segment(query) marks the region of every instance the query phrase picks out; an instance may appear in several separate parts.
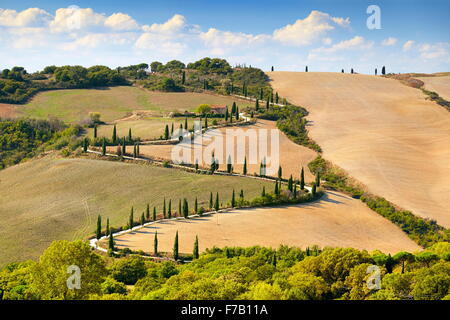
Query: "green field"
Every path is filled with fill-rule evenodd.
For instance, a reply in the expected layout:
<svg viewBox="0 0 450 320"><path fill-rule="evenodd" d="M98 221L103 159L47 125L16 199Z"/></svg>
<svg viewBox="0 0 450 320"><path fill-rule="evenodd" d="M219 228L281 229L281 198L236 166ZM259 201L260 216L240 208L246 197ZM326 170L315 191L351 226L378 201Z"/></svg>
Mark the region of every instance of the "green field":
<svg viewBox="0 0 450 320"><path fill-rule="evenodd" d="M221 176L199 175L178 170L118 162L87 159L61 159L50 155L45 158L34 160L0 171L0 218L2 222L0 226L0 266L8 262L38 257L51 241L58 239L72 239L83 238L94 233L97 216L109 217L113 228L126 225L131 207L134 206L136 221L140 216L147 203L158 208L159 213L162 209L162 200L164 196L168 199L172 199L174 211L178 209L178 199L186 197L192 208L195 195L199 200L199 206L206 206L209 201L209 192L219 192L221 200L225 203L230 201L232 189L244 190L246 198L252 198L260 194L263 184L268 191L273 188L272 184L252 179Z"/></svg>
<svg viewBox="0 0 450 320"><path fill-rule="evenodd" d="M181 117L173 118L167 118L150 117L142 119L122 121L118 121L116 124L117 135L120 137L127 137L130 128L131 128L133 137L138 137L142 140L157 139L164 134L166 123L171 128L173 122L174 125L174 130L180 128L180 124L185 125L185 118ZM109 123L108 125L102 125L98 127L97 132L98 137L102 137L111 138L114 125ZM188 128L192 129L195 120L199 121L199 118L188 118ZM208 124L213 126L213 121L216 120L218 124L225 120L218 118L216 119L209 119ZM93 129L88 129L88 136L92 138L93 136ZM202 120L202 127L204 124L204 120Z"/></svg>
<svg viewBox="0 0 450 320"><path fill-rule="evenodd" d="M121 87L116 87L97 89L82 89L58 90L42 92L35 96L28 104L15 108L17 111L16 116L26 116L34 118L46 119L49 117L56 117L64 121L73 123L87 119L90 112L97 112L101 113L101 119L107 122L122 118L130 114L136 110L150 110L154 116L168 115L171 112L175 112L194 111L197 106L202 103L213 104L226 104L230 106L236 99L230 97L218 96L209 94L188 92L186 93L176 93L154 92L130 86L123 86ZM235 101L241 108L254 103L242 101Z"/></svg>

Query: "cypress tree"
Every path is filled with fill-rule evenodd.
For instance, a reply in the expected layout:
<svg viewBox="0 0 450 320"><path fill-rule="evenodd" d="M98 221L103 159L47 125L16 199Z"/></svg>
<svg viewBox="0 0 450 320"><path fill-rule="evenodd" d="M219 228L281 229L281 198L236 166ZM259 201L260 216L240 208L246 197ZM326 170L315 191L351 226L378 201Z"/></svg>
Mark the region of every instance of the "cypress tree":
<svg viewBox="0 0 450 320"><path fill-rule="evenodd" d="M173 135L174 129L174 124L172 121L170 134Z"/></svg>
<svg viewBox="0 0 450 320"><path fill-rule="evenodd" d="M239 119L239 109L237 106L236 111L236 121L240 120Z"/></svg>
<svg viewBox="0 0 450 320"><path fill-rule="evenodd" d="M171 206L171 200L170 198L168 205L168 218L170 219L172 217Z"/></svg>
<svg viewBox="0 0 450 320"><path fill-rule="evenodd" d="M308 66L307 67L306 65L305 72L308 72Z"/></svg>
<svg viewBox="0 0 450 320"><path fill-rule="evenodd" d="M116 143L117 139L117 135L116 126L115 124L113 128L112 141L114 143Z"/></svg>
<svg viewBox="0 0 450 320"><path fill-rule="evenodd" d="M354 74L354 71L352 67L351 70L351 74Z"/></svg>
<svg viewBox="0 0 450 320"><path fill-rule="evenodd" d="M100 239L102 234L101 227L101 215L98 215L97 223L96 236L97 239Z"/></svg>
<svg viewBox="0 0 450 320"><path fill-rule="evenodd" d="M183 214L184 218L186 218L187 219L189 214L189 210L188 203L186 198L184 198L183 203Z"/></svg>
<svg viewBox="0 0 450 320"><path fill-rule="evenodd" d="M382 68L382 75L385 75L386 74L386 70L384 65Z"/></svg>
<svg viewBox="0 0 450 320"><path fill-rule="evenodd" d="M272 257L271 265L272 264L275 268L277 264L277 257L276 252L275 252Z"/></svg>
<svg viewBox="0 0 450 320"><path fill-rule="evenodd" d="M214 156L212 156L211 161L210 169L211 173L215 173L214 172L216 169L216 164Z"/></svg>
<svg viewBox="0 0 450 320"><path fill-rule="evenodd" d="M167 124L166 123L164 135L164 139L167 140L169 139L169 128Z"/></svg>
<svg viewBox="0 0 450 320"><path fill-rule="evenodd" d="M316 186L319 187L320 185L320 173L318 172L316 173L315 182Z"/></svg>
<svg viewBox="0 0 450 320"><path fill-rule="evenodd" d="M260 89L259 100L263 100L263 88L261 87Z"/></svg>
<svg viewBox="0 0 450 320"><path fill-rule="evenodd" d="M293 178L291 173L289 180L288 181L288 190L292 192L293 192Z"/></svg>
<svg viewBox="0 0 450 320"><path fill-rule="evenodd" d="M270 107L269 100L268 98L266 101L266 110L269 110Z"/></svg>
<svg viewBox="0 0 450 320"><path fill-rule="evenodd" d="M141 225L144 225L145 223L145 217L144 212L142 212L141 219Z"/></svg>
<svg viewBox="0 0 450 320"><path fill-rule="evenodd" d="M106 227L105 236L108 236L110 232L109 219L108 217L107 220Z"/></svg>
<svg viewBox="0 0 450 320"><path fill-rule="evenodd" d="M231 174L232 170L231 156L229 154L227 161L227 173Z"/></svg>
<svg viewBox="0 0 450 320"><path fill-rule="evenodd" d="M140 143L138 140L136 147L136 152L138 158L140 155Z"/></svg>
<svg viewBox="0 0 450 320"><path fill-rule="evenodd" d="M343 70L342 68L341 73L344 73L344 69Z"/></svg>
<svg viewBox="0 0 450 320"><path fill-rule="evenodd" d="M214 208L216 212L217 211L219 210L219 196L217 191L216 196Z"/></svg>
<svg viewBox="0 0 450 320"><path fill-rule="evenodd" d="M153 208L152 219L154 221L156 221L156 215L157 217L156 211L156 207Z"/></svg>
<svg viewBox="0 0 450 320"><path fill-rule="evenodd" d="M126 153L126 141L124 136L123 138L122 153L122 155L125 155Z"/></svg>
<svg viewBox="0 0 450 320"><path fill-rule="evenodd" d="M173 257L175 261L177 261L179 257L179 253L178 249L179 251L178 245L179 247L178 240L178 232L177 230L174 243L173 252Z"/></svg>
<svg viewBox="0 0 450 320"><path fill-rule="evenodd" d="M246 175L247 175L247 162L246 157L245 155L243 169L243 174Z"/></svg>
<svg viewBox="0 0 450 320"><path fill-rule="evenodd" d="M128 226L129 224L129 229L132 229L134 225L134 209L132 206L131 211L129 218L129 221Z"/></svg>
<svg viewBox="0 0 450 320"><path fill-rule="evenodd" d="M111 253L114 252L115 249L114 244L113 233L111 232L109 236L108 248Z"/></svg>
<svg viewBox="0 0 450 320"><path fill-rule="evenodd" d="M272 65L271 69L272 73L274 71L274 67Z"/></svg>
<svg viewBox="0 0 450 320"><path fill-rule="evenodd" d="M229 116L229 111L227 106L226 108L225 117L225 121L228 122Z"/></svg>
<svg viewBox="0 0 450 320"><path fill-rule="evenodd" d="M213 207L213 196L211 191L210 193L209 208L210 209L214 208Z"/></svg>
<svg viewBox="0 0 450 320"><path fill-rule="evenodd" d="M244 193L243 189L241 189L240 194L240 199L243 200L244 198Z"/></svg>
<svg viewBox="0 0 450 320"><path fill-rule="evenodd" d="M231 112L233 114L235 114L236 110L236 104L237 103L233 102Z"/></svg>
<svg viewBox="0 0 450 320"><path fill-rule="evenodd" d="M231 207L235 207L235 191L234 188L232 192Z"/></svg>
<svg viewBox="0 0 450 320"><path fill-rule="evenodd" d="M276 92L275 99L275 103L278 104L279 99L278 92Z"/></svg>
<svg viewBox="0 0 450 320"><path fill-rule="evenodd" d="M178 209L178 216L180 216L181 218L182 212L181 199L179 200Z"/></svg>
<svg viewBox="0 0 450 320"><path fill-rule="evenodd" d="M304 172L304 168L302 167L301 171L300 180L300 189L303 190L304 190L305 184Z"/></svg>
<svg viewBox="0 0 450 320"><path fill-rule="evenodd" d="M134 144L133 153L133 158L137 158L137 149L136 144Z"/></svg>
<svg viewBox="0 0 450 320"><path fill-rule="evenodd" d="M95 123L94 128L94 138L97 138L97 126Z"/></svg>
<svg viewBox="0 0 450 320"><path fill-rule="evenodd" d="M165 220L166 217L166 201L164 196L163 205L163 216Z"/></svg>
<svg viewBox="0 0 450 320"><path fill-rule="evenodd" d="M198 237L196 234L196 238L194 244L193 255L193 259L198 259L199 257L199 248Z"/></svg>
<svg viewBox="0 0 450 320"><path fill-rule="evenodd" d="M154 241L154 255L157 256L158 256L158 244L157 231L155 232Z"/></svg>
<svg viewBox="0 0 450 320"><path fill-rule="evenodd" d="M376 76L378 72L377 69L378 68L375 68L375 74Z"/></svg>
<svg viewBox="0 0 450 320"><path fill-rule="evenodd" d="M130 127L129 130L128 135L128 139L131 143L132 139L132 132Z"/></svg>
<svg viewBox="0 0 450 320"><path fill-rule="evenodd" d="M294 188L293 192L294 194L294 198L297 198L297 184L294 184Z"/></svg>
<svg viewBox="0 0 450 320"><path fill-rule="evenodd" d="M146 211L146 219L149 220L150 220L150 208L149 204L147 204Z"/></svg>
<svg viewBox="0 0 450 320"><path fill-rule="evenodd" d="M102 145L102 155L105 156L106 154L106 140L107 139L103 138Z"/></svg>
<svg viewBox="0 0 450 320"><path fill-rule="evenodd" d="M275 195L278 195L279 191L278 186L278 179L275 183L275 187L274 192Z"/></svg>
<svg viewBox="0 0 450 320"><path fill-rule="evenodd" d="M282 177L282 168L283 167L279 166L278 173L278 179L280 179L281 181Z"/></svg>
<svg viewBox="0 0 450 320"><path fill-rule="evenodd" d="M314 182L312 185L312 191L311 192L313 197L315 197L316 193L316 185Z"/></svg>
<svg viewBox="0 0 450 320"><path fill-rule="evenodd" d="M258 111L259 109L259 101L260 100L256 99L255 106L255 110Z"/></svg>
<svg viewBox="0 0 450 320"><path fill-rule="evenodd" d="M208 129L208 117L209 116L205 115L205 119L204 124L205 129Z"/></svg>
<svg viewBox="0 0 450 320"><path fill-rule="evenodd" d="M195 200L194 207L195 214L198 214L199 213L198 206L198 201L196 196Z"/></svg>
<svg viewBox="0 0 450 320"><path fill-rule="evenodd" d="M262 191L261 196L264 197L265 197L266 194L265 187L264 185Z"/></svg>
<svg viewBox="0 0 450 320"><path fill-rule="evenodd" d="M185 72L183 69L182 74L182 79L181 82L183 86L185 83Z"/></svg>
<svg viewBox="0 0 450 320"><path fill-rule="evenodd" d="M188 121L186 116L185 119L185 123L184 128L187 132L188 130Z"/></svg>
<svg viewBox="0 0 450 320"><path fill-rule="evenodd" d="M85 152L87 152L89 143L88 142L88 138L85 138L83 141L83 152L87 153Z"/></svg>
<svg viewBox="0 0 450 320"><path fill-rule="evenodd" d="M198 159L196 159L195 166L195 170L198 171L199 169Z"/></svg>

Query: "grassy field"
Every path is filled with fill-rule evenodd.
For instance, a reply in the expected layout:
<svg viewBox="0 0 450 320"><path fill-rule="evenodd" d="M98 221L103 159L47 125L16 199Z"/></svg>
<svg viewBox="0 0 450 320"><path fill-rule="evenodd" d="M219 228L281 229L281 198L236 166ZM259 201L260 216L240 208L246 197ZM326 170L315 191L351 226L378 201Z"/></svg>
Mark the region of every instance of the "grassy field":
<svg viewBox="0 0 450 320"><path fill-rule="evenodd" d="M203 103L212 104L224 104L231 105L235 100L238 105L242 107L253 103L238 101L233 98L200 93L175 93L153 92L135 87L122 86L124 87L116 87L97 89L87 89L57 90L38 93L28 104L21 106L14 106L16 116L26 116L36 118L46 118L53 116L68 122L77 122L88 118L89 112L100 112L102 120L108 122L127 116L136 110L145 110L152 111L155 116L166 115L171 112L176 112L193 111L198 105ZM6 112L9 105L0 106ZM9 109L7 113L12 113Z"/></svg>
<svg viewBox="0 0 450 320"><path fill-rule="evenodd" d="M117 136L121 137L128 136L128 132L131 127L133 137L139 137L143 140L159 138L164 132L166 124L171 128L172 122L174 125L174 130L180 128L180 124L185 125L185 118L181 117L172 118L150 117L146 117L141 119L132 119L124 121L116 121ZM100 125L97 130L98 137L104 137L111 138L114 124ZM218 123L223 122L223 119L217 118L218 119L208 119L208 124L213 126L213 121L216 120ZM194 118L188 118L188 126L190 130L193 126ZM88 136L93 138L93 129L88 129ZM204 119L201 124L204 125ZM199 120L198 118L194 120Z"/></svg>
<svg viewBox="0 0 450 320"><path fill-rule="evenodd" d="M126 225L131 207L134 206L136 220L138 220L147 203L158 208L158 214L162 209L162 198L172 199L174 209L178 208L178 199L186 197L193 207L194 196L198 196L200 206L205 206L209 200L209 192L219 192L220 198L224 203L230 201L232 189L244 190L246 197L252 198L260 194L264 184L267 190L272 190L273 184L245 178L226 177L192 174L177 170L117 162L87 159L62 159L49 156L41 159L34 160L0 171L0 218L2 222L0 226L0 266L8 262L36 258L53 240L84 238L94 232L98 214L105 218L110 217L111 225L117 227Z"/></svg>

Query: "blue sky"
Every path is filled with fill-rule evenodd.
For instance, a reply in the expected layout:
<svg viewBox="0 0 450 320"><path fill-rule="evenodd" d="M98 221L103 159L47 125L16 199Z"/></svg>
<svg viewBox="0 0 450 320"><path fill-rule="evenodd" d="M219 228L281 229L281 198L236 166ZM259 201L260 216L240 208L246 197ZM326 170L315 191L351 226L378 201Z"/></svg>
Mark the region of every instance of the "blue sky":
<svg viewBox="0 0 450 320"><path fill-rule="evenodd" d="M303 70L306 64L311 71L336 71L354 69L359 72L373 73L374 68L384 65L392 72L427 72L450 71L450 1L385 1L343 0L325 1L314 0L304 1L231 1L119 1L115 0L103 1L17 1L1 0L0 8L0 69L20 64L31 71L42 69L46 65L82 64L86 66L104 64L112 67L156 60L164 62L173 59L189 62L205 56L222 57L233 63L246 63L268 70L272 64L278 70ZM366 25L368 5L378 5L381 11L381 29L369 30Z"/></svg>

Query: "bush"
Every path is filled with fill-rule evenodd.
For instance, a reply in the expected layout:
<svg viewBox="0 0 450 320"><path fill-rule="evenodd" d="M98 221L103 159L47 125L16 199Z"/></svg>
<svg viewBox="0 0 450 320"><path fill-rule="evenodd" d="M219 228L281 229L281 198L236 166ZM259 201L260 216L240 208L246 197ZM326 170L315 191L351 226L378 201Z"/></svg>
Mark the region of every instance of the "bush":
<svg viewBox="0 0 450 320"><path fill-rule="evenodd" d="M133 285L141 278L145 277L146 273L146 269L143 257L135 256L131 256L126 258L120 259L116 261L108 268L112 277L116 280L125 284L129 285Z"/></svg>

